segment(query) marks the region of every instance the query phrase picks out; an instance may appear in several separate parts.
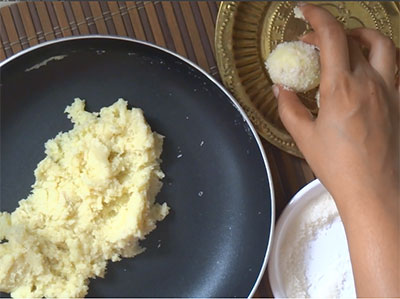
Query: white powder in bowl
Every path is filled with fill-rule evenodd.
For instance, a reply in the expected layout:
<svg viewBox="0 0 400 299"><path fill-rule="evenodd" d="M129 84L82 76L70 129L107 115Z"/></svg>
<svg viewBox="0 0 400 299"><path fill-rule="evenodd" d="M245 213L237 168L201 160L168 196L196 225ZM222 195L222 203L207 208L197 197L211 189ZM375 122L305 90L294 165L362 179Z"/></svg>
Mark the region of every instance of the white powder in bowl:
<svg viewBox="0 0 400 299"><path fill-rule="evenodd" d="M339 215L334 200L326 191L324 194L309 201L302 211L296 215L288 228L285 238L282 240L279 261L280 261L279 268L282 269L282 281L283 287L288 297L335 298L355 298L356 296L350 258L344 228Z"/></svg>

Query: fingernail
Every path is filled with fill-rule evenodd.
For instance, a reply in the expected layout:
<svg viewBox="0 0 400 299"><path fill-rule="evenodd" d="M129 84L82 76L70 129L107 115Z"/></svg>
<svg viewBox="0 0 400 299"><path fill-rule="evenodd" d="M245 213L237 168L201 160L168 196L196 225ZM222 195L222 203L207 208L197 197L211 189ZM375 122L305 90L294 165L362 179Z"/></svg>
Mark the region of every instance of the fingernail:
<svg viewBox="0 0 400 299"><path fill-rule="evenodd" d="M279 97L279 87L275 85L273 85L272 88L273 93L276 99L280 98Z"/></svg>
<svg viewBox="0 0 400 299"><path fill-rule="evenodd" d="M302 7L306 5L307 5L307 3L302 1L300 1L296 3L298 7Z"/></svg>
<svg viewBox="0 0 400 299"><path fill-rule="evenodd" d="M298 36L297 37L298 40L302 40L308 33L304 33Z"/></svg>

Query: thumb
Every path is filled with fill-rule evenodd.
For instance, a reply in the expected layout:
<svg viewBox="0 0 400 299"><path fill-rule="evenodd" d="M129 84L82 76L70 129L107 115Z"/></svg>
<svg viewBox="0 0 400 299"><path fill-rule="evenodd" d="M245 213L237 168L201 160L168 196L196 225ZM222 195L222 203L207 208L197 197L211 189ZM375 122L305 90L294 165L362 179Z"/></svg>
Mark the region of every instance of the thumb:
<svg viewBox="0 0 400 299"><path fill-rule="evenodd" d="M275 96L278 100L278 110L281 120L283 124L295 141L298 147L302 150L302 142L307 141L309 136L311 135L314 122L313 121L313 117L306 107L303 104L295 93L284 88L280 86L274 85L273 90Z"/></svg>

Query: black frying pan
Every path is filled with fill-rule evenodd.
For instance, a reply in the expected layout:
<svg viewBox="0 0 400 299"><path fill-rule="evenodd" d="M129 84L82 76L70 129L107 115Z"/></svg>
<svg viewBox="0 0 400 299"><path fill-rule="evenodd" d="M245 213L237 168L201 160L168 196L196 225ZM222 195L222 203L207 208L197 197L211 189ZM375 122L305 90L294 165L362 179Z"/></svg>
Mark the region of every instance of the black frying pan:
<svg viewBox="0 0 400 299"><path fill-rule="evenodd" d="M89 36L64 39L46 43L27 50L1 63L1 210L12 212L20 199L26 198L34 181L33 172L38 162L44 158L44 143L59 132L68 130L72 127L63 111L77 97L86 98L88 111L98 111L101 107L110 105L122 96L132 106L142 108L152 129L165 136L162 168L166 174L162 191L157 197L159 202L166 202L173 210L142 243L148 250L136 257L109 264L106 276L91 281L88 296L103 297L246 297L253 294L265 268L274 220L274 198L267 161L257 134L237 102L212 78L192 63L166 50L142 42L116 37Z"/></svg>

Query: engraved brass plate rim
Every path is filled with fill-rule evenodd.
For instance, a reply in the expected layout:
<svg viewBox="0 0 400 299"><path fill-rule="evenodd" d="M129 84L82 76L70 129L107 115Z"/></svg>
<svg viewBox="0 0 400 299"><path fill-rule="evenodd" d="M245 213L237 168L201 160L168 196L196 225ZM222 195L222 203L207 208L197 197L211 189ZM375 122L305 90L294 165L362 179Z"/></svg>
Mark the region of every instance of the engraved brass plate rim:
<svg viewBox="0 0 400 299"><path fill-rule="evenodd" d="M264 66L264 61L267 54L277 43L287 40L295 40L296 34L300 35L297 27L305 27L303 33L310 29L309 25L298 19L294 19L292 9L296 2L240 2L230 1L221 3L216 21L215 38L216 60L220 75L223 83L238 101L245 111L260 135L265 139L285 152L303 158L292 138L280 122L277 110L277 104L272 92L272 83ZM348 27L353 28L357 22L366 23L368 27L373 27L379 29L392 38L398 47L400 43L399 33L394 32L400 25L400 4L393 2L323 2L324 6L338 6L336 17ZM314 99L316 90L300 95L301 100L313 114L318 113ZM303 22L302 26L297 26L299 24L294 22ZM353 5L350 10L348 5Z"/></svg>

